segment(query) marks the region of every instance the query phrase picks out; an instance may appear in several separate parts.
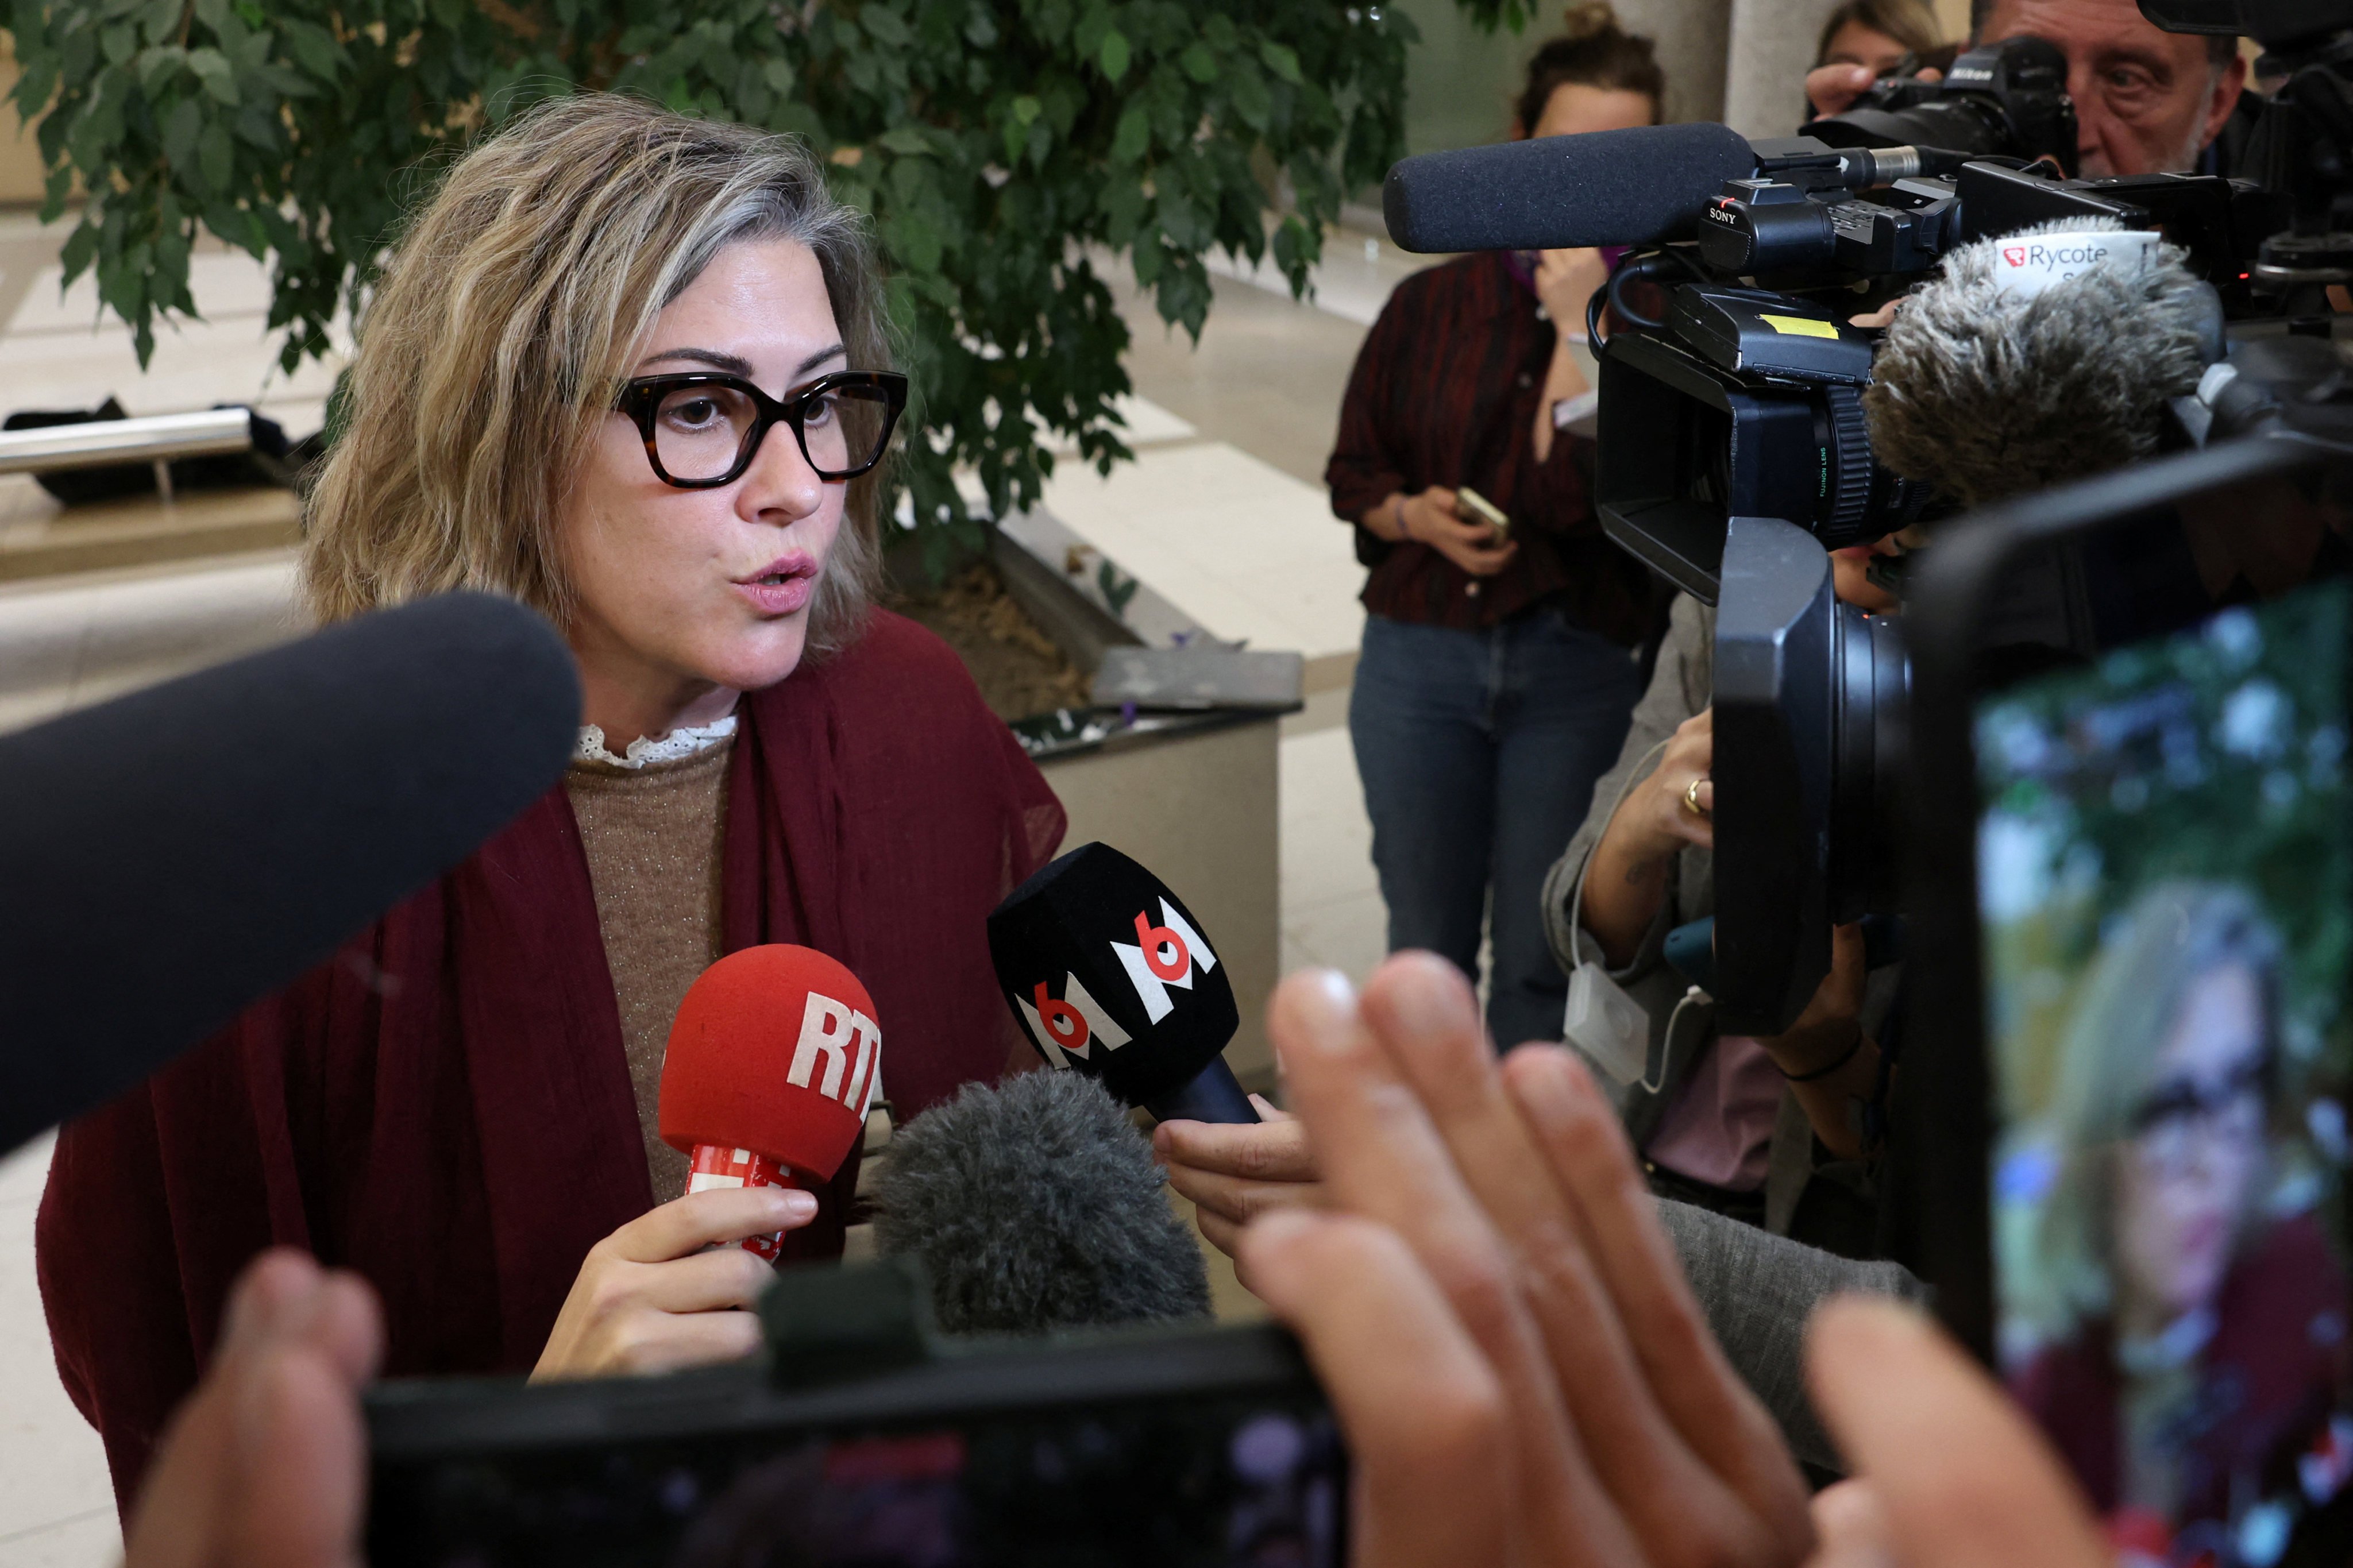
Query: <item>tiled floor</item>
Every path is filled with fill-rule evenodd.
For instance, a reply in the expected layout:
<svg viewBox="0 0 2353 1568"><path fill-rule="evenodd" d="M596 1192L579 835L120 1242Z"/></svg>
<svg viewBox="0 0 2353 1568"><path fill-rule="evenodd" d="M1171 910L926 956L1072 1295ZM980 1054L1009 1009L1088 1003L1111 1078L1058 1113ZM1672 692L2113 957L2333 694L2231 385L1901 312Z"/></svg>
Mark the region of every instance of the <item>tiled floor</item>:
<svg viewBox="0 0 2353 1568"><path fill-rule="evenodd" d="M32 1268L32 1224L48 1159L50 1139L46 1136L0 1163L0 1568L93 1568L119 1554L120 1542L103 1453L95 1434L72 1407L56 1376Z"/></svg>
<svg viewBox="0 0 2353 1568"><path fill-rule="evenodd" d="M1381 955L1384 915L1367 859L1369 836L1345 727L1345 683L1362 619L1348 534L1326 510L1319 478L1362 327L1409 262L1352 236L1335 238L1319 305L1293 302L1278 280L1221 266L1215 309L1198 351L1123 288L1134 340L1128 438L1140 458L1105 479L1071 462L1052 481L1046 502L1067 523L1220 635L1309 654L1323 689L1282 727L1281 786L1282 967L1327 963L1360 976ZM282 377L261 325L266 299L258 268L238 256L200 257L196 291L210 322L163 339L151 371L141 375L124 330L92 322L87 283L58 300L52 241L21 219L0 217L0 381L8 407L90 405L111 392L134 413L166 412L234 399L257 400L298 436L314 428L332 371L313 365ZM277 552L224 562L0 586L0 731L279 639L292 631L290 558ZM0 1163L0 1568L96 1568L120 1551L101 1453L57 1382L34 1285L30 1227L48 1154L46 1139ZM0 513L38 519L48 504L20 481L0 480Z"/></svg>

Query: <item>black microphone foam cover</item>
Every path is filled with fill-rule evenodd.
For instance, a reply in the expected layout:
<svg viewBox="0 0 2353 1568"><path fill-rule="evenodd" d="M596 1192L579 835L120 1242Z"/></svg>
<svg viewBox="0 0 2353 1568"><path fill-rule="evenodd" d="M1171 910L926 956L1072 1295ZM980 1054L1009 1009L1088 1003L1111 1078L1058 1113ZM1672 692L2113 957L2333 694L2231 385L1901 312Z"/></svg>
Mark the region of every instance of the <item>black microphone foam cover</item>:
<svg viewBox="0 0 2353 1568"><path fill-rule="evenodd" d="M1170 1205L1148 1142L1100 1084L1077 1073L1039 1070L1016 1076L997 1088L975 1083L900 1128L870 1181L877 1247L885 1256L911 1255L922 1262L933 1285L935 1321L950 1332L1040 1334L1065 1328L1206 1318L1210 1312L1209 1289L1200 1248Z"/></svg>
<svg viewBox="0 0 2353 1568"><path fill-rule="evenodd" d="M1690 235L1703 207L1727 180L1750 177L1756 171L1756 157L1745 138L1720 123L1694 122L1556 136L1417 155L1394 164L1384 185L1384 214L1392 240L1409 252L1430 252L1648 245Z"/></svg>
<svg viewBox="0 0 2353 1568"><path fill-rule="evenodd" d="M326 959L339 943L469 854L559 781L576 739L581 693L570 654L544 619L511 601L459 593L349 620L296 642L155 686L0 739L0 1152L129 1088L263 996Z"/></svg>
<svg viewBox="0 0 2353 1568"><path fill-rule="evenodd" d="M988 936L997 980L1023 1031L1050 1065L1100 1079L1113 1097L1128 1106L1147 1105L1185 1088L1216 1061L1239 1027L1239 1010L1228 975L1197 919L1155 874L1111 847L1091 842L1059 858L1014 891L988 918Z"/></svg>

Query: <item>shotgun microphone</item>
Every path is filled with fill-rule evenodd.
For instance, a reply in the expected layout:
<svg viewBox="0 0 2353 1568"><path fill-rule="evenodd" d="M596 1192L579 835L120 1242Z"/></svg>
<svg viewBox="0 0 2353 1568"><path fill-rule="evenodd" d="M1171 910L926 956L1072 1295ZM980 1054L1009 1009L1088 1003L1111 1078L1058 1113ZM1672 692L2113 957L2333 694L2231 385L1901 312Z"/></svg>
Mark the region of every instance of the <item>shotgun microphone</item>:
<svg viewBox="0 0 2353 1568"><path fill-rule="evenodd" d="M1050 1066L1097 1078L1118 1101L1145 1108L1157 1119L1253 1123L1259 1117L1221 1057L1240 1018L1229 979L1197 921L1160 879L1128 857L1101 843L1091 843L1060 857L1018 888L988 918L988 936L997 980L1024 1033Z"/></svg>
<svg viewBox="0 0 2353 1568"><path fill-rule="evenodd" d="M1696 122L1604 131L1427 153L1404 159L1391 168L1382 193L1386 223L1394 243L1411 252L1640 246L1690 237L1703 207L1721 194L1723 182L1754 175L1757 160L1748 142L1725 125Z"/></svg>
<svg viewBox="0 0 2353 1568"><path fill-rule="evenodd" d="M465 592L349 619L297 641L133 692L0 739L0 1152L129 1089L226 1024L248 1004L290 984L389 909L459 862L560 781L576 739L582 697L571 655L543 618L510 600Z"/></svg>
<svg viewBox="0 0 2353 1568"><path fill-rule="evenodd" d="M658 1121L663 1141L691 1158L688 1193L723 1186L771 1185L818 1191L834 1177L861 1133L881 1079L881 1037L870 995L849 969L821 952L787 943L744 948L721 959L698 977L683 999L669 1037L660 1083ZM781 1247L781 1233L746 1238L742 1247L774 1263Z"/></svg>

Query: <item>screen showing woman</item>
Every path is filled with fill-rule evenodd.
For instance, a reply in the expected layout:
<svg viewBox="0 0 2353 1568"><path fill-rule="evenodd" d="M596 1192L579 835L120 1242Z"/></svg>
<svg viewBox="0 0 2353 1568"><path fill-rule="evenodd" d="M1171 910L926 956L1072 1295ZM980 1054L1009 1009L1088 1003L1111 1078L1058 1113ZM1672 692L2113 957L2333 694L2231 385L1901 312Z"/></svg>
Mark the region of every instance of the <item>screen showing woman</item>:
<svg viewBox="0 0 2353 1568"><path fill-rule="evenodd" d="M2001 1121L1990 1169L2003 1373L2082 1480L2124 1563L2270 1564L2290 1560L2323 1515L2341 1527L2353 1466L2353 1406L2347 1400L2344 1177L2353 1035L2343 1003L2353 927L2346 815L2346 585L2331 582L2011 686L1978 708L1979 870L1989 1027Z"/></svg>

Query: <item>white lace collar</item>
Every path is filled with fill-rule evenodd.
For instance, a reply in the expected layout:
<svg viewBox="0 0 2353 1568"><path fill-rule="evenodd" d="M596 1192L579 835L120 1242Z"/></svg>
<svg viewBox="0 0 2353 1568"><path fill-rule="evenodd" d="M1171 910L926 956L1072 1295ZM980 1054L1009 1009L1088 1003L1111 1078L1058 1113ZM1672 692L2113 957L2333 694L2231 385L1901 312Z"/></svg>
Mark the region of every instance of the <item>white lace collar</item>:
<svg viewBox="0 0 2353 1568"><path fill-rule="evenodd" d="M737 718L731 713L705 726L679 728L659 738L639 738L630 742L624 755L616 756L607 749L602 727L592 724L582 727L573 760L632 770L641 769L650 764L681 760L702 752L730 739L736 732Z"/></svg>

